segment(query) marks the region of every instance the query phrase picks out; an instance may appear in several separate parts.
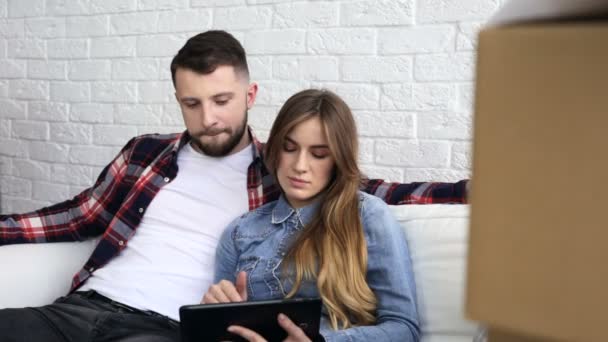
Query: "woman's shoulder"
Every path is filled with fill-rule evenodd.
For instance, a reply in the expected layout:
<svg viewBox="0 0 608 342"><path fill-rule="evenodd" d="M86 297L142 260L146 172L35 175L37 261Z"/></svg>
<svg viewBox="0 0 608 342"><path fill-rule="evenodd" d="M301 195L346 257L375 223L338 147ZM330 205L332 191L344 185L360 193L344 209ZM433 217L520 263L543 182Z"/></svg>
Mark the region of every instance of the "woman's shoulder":
<svg viewBox="0 0 608 342"><path fill-rule="evenodd" d="M255 209L245 213L239 217L238 221L244 222L264 218L271 215L278 201L276 200L267 203Z"/></svg>
<svg viewBox="0 0 608 342"><path fill-rule="evenodd" d="M233 228L232 229L236 231L244 229L248 229L248 227L255 227L261 222L266 220L270 220L273 210L277 203L276 199L275 201L269 202L255 209L250 211L243 214L237 218L228 226Z"/></svg>
<svg viewBox="0 0 608 342"><path fill-rule="evenodd" d="M390 211L388 204L380 198L374 195L361 191L358 192L359 197L360 209L362 215L365 215L366 213L375 212Z"/></svg>
<svg viewBox="0 0 608 342"><path fill-rule="evenodd" d="M360 207L360 214L364 230L370 234L377 232L383 232L394 231L398 226L397 221L392 211L387 203L379 197L363 192L359 192Z"/></svg>

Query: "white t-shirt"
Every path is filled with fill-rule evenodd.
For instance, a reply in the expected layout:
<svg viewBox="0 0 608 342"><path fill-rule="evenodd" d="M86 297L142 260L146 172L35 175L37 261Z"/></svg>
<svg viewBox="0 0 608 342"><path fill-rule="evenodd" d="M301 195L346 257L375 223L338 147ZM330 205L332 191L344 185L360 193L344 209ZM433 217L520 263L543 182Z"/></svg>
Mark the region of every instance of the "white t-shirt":
<svg viewBox="0 0 608 342"><path fill-rule="evenodd" d="M231 221L248 210L247 181L247 170L252 161L252 145L234 154L220 158L203 155L188 145L180 150L177 163L179 170L175 179L160 189L145 212L141 222L126 248L105 266L95 271L91 277L78 291L84 291L92 289L114 300L142 310L151 310L179 321L179 306L200 303L202 297L212 283L215 254L215 250L222 232Z"/></svg>

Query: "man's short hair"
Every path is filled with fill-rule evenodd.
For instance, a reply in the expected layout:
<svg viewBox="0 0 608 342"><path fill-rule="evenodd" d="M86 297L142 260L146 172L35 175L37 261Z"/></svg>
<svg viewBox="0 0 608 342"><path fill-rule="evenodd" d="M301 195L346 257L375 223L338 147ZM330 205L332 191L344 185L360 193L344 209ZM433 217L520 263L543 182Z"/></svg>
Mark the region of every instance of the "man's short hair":
<svg viewBox="0 0 608 342"><path fill-rule="evenodd" d="M219 30L210 30L191 37L178 52L171 62L172 81L175 87L175 75L178 68L189 69L201 74L209 74L215 71L218 66L233 66L236 72L243 72L247 77L249 74L245 51L241 44L232 35L227 32Z"/></svg>

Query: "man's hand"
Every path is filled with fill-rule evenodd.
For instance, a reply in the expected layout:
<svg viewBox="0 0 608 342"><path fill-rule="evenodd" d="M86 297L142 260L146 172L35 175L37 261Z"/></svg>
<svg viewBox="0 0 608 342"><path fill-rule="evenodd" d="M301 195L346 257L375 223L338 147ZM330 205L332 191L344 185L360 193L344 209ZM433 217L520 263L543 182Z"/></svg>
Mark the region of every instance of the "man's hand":
<svg viewBox="0 0 608 342"><path fill-rule="evenodd" d="M300 327L299 327L284 314L279 314L277 319L280 326L288 333L288 337L283 342L312 342L306 335ZM264 338L255 332L249 329L245 328L241 326L228 326L228 331L232 333L240 336L248 341L253 342L267 342Z"/></svg>
<svg viewBox="0 0 608 342"><path fill-rule="evenodd" d="M201 304L222 303L247 301L247 287L246 289L247 276L246 272L242 271L238 275L236 281L236 287L231 281L223 280L216 284L210 286L207 292L203 297Z"/></svg>

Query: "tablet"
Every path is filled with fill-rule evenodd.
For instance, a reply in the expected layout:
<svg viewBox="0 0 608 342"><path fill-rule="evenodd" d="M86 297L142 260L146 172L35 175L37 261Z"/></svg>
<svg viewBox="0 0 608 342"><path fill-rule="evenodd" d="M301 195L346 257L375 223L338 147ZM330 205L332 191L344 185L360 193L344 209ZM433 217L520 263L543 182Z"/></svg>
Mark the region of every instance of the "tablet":
<svg viewBox="0 0 608 342"><path fill-rule="evenodd" d="M315 298L299 298L295 299L211 304L188 305L180 307L180 325L182 342L221 341L246 341L239 336L229 333L226 329L231 325L239 325L255 331L269 341L283 341L287 336L286 332L278 325L277 318L279 312L287 315L295 324L299 325L309 338L314 341L318 338L321 312L321 299Z"/></svg>

